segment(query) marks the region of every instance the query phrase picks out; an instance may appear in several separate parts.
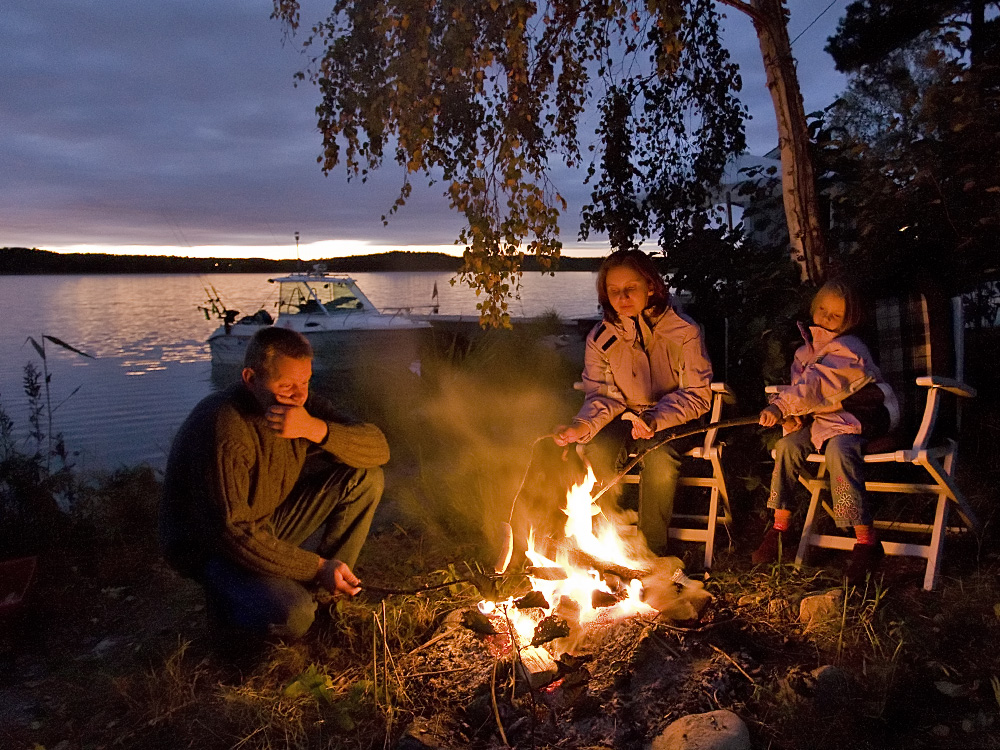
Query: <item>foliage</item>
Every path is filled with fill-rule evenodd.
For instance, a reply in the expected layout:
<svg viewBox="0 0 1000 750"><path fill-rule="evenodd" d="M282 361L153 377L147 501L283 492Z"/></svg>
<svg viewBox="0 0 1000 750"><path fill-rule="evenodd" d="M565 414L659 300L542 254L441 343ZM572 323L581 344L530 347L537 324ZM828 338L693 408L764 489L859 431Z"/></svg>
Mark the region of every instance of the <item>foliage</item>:
<svg viewBox="0 0 1000 750"><path fill-rule="evenodd" d="M907 47L930 29L936 34L946 28L957 29L956 17L969 12L970 8L978 2L981 7L987 3L982 0L927 0L916 4L908 0L857 0L848 6L834 36L829 39L826 50L833 58L840 72L856 72L866 65L876 64L894 52Z"/></svg>
<svg viewBox="0 0 1000 750"><path fill-rule="evenodd" d="M568 170L578 170L593 151L587 177L595 182L581 232L607 231L614 246L629 246L656 235L668 249L685 235L687 222L705 211L707 187L716 184L727 158L743 149L741 108L734 94L741 82L718 40L718 17L712 0L599 1L554 0L541 6L527 0L495 0L472 4L459 0L337 0L327 20L314 26L304 46L320 47L307 74L323 93L317 112L323 140L322 167L327 173L343 163L349 178L363 179L389 157L406 171L399 195L388 214L396 212L411 195L411 176L422 174L432 183L442 180L448 201L468 222L456 241L466 246L461 278L485 296L480 306L482 322L508 326L507 299L517 288L523 256L536 255L544 270L553 268L561 248L558 219L568 206L553 180L556 159ZM298 0L275 0L274 15L295 30L300 21ZM581 130L595 110L600 116L591 144Z"/></svg>
<svg viewBox="0 0 1000 750"><path fill-rule="evenodd" d="M979 64L969 65L968 38L944 27L938 32L927 31L909 44L860 69L852 78L847 92L815 126L824 166L832 188L842 266L866 270L874 283L889 286L911 284L920 279L932 279L950 294L973 290L983 281L997 276L996 249L1000 236L1000 162L994 157L1000 150L1000 44L992 43Z"/></svg>
<svg viewBox="0 0 1000 750"><path fill-rule="evenodd" d="M82 356L90 356L54 336L44 335L40 342L31 337L27 338L41 358L42 370L30 361L25 365L22 386L28 402L28 432L22 445L15 439L15 424L0 402L0 515L4 520L0 537L0 557L34 552L50 543L67 528L66 508L71 506L77 498L80 487L74 474L70 454L61 433L55 431L52 417L62 402L53 406L51 383L45 341ZM65 397L70 399L77 389Z"/></svg>

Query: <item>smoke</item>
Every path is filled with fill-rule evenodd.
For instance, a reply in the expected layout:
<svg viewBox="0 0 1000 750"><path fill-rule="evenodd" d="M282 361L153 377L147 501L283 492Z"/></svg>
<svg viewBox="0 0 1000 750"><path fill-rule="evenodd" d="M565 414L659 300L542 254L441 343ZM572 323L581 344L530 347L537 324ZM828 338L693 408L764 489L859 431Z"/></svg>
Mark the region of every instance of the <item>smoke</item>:
<svg viewBox="0 0 1000 750"><path fill-rule="evenodd" d="M556 425L568 421L574 412L572 382L578 371L577 366L521 337L511 334L493 338L460 362L424 361L421 387L407 406L412 420L404 438L415 459L416 474L396 489L405 511L442 542L457 548L472 545L476 557L490 567L505 545L504 523L512 520L515 554L524 552L528 522L553 527L559 523L569 475L576 471L563 463L551 436Z"/></svg>

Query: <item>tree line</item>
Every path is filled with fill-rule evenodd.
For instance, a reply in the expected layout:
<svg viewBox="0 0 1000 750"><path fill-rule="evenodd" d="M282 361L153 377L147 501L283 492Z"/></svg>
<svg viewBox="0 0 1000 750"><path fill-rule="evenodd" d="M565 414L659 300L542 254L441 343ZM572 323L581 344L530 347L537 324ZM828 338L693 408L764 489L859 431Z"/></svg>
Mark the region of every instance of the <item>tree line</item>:
<svg viewBox="0 0 1000 750"><path fill-rule="evenodd" d="M305 261L256 258L197 258L173 256L120 255L104 253L63 253L19 247L0 248L0 275L69 274L202 274L225 273L270 273L279 274L311 269L314 264L321 262L329 272L342 273L387 272L459 272L461 259L444 253L397 251L375 254ZM564 271L595 271L600 259L562 257L557 267ZM525 271L542 271L540 265L532 258L525 263Z"/></svg>

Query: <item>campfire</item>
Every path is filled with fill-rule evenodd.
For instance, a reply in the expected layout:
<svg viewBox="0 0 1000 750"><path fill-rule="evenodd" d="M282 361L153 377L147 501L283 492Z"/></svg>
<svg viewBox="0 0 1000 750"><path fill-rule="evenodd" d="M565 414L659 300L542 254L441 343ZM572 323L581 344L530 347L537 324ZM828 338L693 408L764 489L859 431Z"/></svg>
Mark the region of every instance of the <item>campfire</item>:
<svg viewBox="0 0 1000 750"><path fill-rule="evenodd" d="M666 619L677 621L695 621L712 597L699 582L686 577L679 558L653 556L627 518L600 508L594 500L595 475L588 465L586 479L571 488L566 497L564 537L557 541L546 540L548 555L536 548L535 528L529 530L525 554L531 591L524 595L497 602L482 599L477 610L465 613L464 624L484 637L496 656L513 654L532 686L544 684L557 676L556 659L585 644L587 635L627 618ZM509 549L497 569L506 568L510 558Z"/></svg>

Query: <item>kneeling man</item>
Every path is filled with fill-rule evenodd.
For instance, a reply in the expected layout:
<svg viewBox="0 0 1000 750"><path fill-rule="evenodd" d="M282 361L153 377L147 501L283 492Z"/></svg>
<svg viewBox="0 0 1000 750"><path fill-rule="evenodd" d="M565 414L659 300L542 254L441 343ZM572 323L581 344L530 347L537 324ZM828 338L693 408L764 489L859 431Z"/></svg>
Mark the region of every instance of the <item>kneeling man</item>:
<svg viewBox="0 0 1000 750"><path fill-rule="evenodd" d="M309 394L313 352L307 340L298 332L272 327L259 330L247 347L240 383L202 399L179 429L169 456L160 513L160 538L165 558L179 572L204 586L209 616L245 634L300 638L313 622L317 604L307 585L313 582L330 592L354 595L360 590L358 578L352 573L385 484L381 467L390 457L385 435L375 425L352 422L339 414L328 400ZM315 534L319 537L315 552L301 546Z"/></svg>

